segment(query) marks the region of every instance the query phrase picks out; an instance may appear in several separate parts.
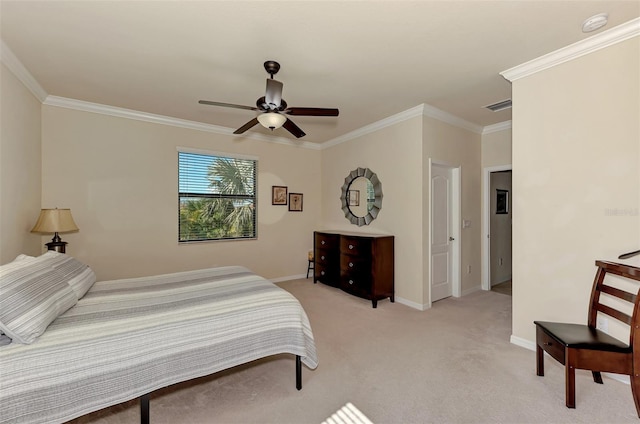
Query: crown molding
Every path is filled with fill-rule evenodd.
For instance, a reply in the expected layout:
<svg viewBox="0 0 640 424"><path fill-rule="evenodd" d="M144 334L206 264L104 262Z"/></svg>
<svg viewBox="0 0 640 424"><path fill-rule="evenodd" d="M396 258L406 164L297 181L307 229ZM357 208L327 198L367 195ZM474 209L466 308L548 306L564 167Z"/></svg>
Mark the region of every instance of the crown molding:
<svg viewBox="0 0 640 424"><path fill-rule="evenodd" d="M232 137L249 139L306 148L320 149L315 143L308 142L298 143L283 137L275 137L258 134L246 134L241 136L233 134L234 129L226 127L209 124L139 111L95 103L49 95L43 102L44 105L59 107L93 113L165 125L213 133L220 134Z"/></svg>
<svg viewBox="0 0 640 424"><path fill-rule="evenodd" d="M419 105L410 109L375 122L322 143L322 149L334 146L351 140L376 131L381 129L407 120L422 115L423 111L423 105Z"/></svg>
<svg viewBox="0 0 640 424"><path fill-rule="evenodd" d="M521 78L529 76L541 71L558 65L626 40L636 36L640 35L640 18L636 18L613 28L560 49L499 73L506 79L512 82Z"/></svg>
<svg viewBox="0 0 640 424"><path fill-rule="evenodd" d="M321 144L322 149L334 146L379 130L386 127L399 123L418 116L427 116L441 121L473 132L478 134L482 133L483 127L477 125L437 108L424 103L407 110L375 122L325 142Z"/></svg>
<svg viewBox="0 0 640 424"><path fill-rule="evenodd" d="M31 92L41 103L44 101L47 96L47 92L43 88L8 47L3 40L0 40L0 59L7 67Z"/></svg>
<svg viewBox="0 0 640 424"><path fill-rule="evenodd" d="M505 121L484 127L482 131L482 135L485 135L510 129L512 128L512 122L510 119L509 121Z"/></svg>
<svg viewBox="0 0 640 424"><path fill-rule="evenodd" d="M433 118L457 127L479 134L482 134L483 127L465 120L454 115L427 104L423 104L424 108L423 115Z"/></svg>

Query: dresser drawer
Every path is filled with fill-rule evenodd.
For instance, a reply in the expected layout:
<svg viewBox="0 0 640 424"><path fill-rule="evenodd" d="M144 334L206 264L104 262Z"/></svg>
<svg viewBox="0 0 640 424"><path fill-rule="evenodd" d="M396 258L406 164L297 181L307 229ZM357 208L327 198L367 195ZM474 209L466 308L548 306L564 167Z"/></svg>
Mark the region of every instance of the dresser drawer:
<svg viewBox="0 0 640 424"><path fill-rule="evenodd" d="M342 273L340 280L340 288L345 291L359 296L366 297L370 294L371 290L371 279L367 276L363 276L355 274L347 273Z"/></svg>
<svg viewBox="0 0 640 424"><path fill-rule="evenodd" d="M343 236L340 240L340 250L342 254L357 256L363 256L369 258L371 254L371 243L370 239L366 238Z"/></svg>
<svg viewBox="0 0 640 424"><path fill-rule="evenodd" d="M339 272L335 271L335 267L327 266L320 264L316 262L314 270L314 281L318 281L331 286L338 287L340 282L340 277Z"/></svg>
<svg viewBox="0 0 640 424"><path fill-rule="evenodd" d="M315 241L314 243L316 248L336 250L339 248L340 234L321 233L317 232L315 234Z"/></svg>
<svg viewBox="0 0 640 424"><path fill-rule="evenodd" d="M337 264L339 261L339 252L334 250L322 249L316 248L315 256L315 263L321 265Z"/></svg>
<svg viewBox="0 0 640 424"><path fill-rule="evenodd" d="M342 273L357 274L368 276L371 274L371 262L370 257L364 255L364 257L352 255L341 255L340 260L340 268Z"/></svg>

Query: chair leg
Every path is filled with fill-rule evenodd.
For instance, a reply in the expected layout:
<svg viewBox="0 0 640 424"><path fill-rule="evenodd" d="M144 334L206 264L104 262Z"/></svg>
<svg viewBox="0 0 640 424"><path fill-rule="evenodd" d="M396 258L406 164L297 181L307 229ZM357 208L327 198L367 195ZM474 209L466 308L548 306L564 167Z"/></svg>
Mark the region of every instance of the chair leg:
<svg viewBox="0 0 640 424"><path fill-rule="evenodd" d="M640 419L640 376L634 372L630 377L630 382L635 405L638 416Z"/></svg>
<svg viewBox="0 0 640 424"><path fill-rule="evenodd" d="M536 374L539 376L544 376L544 352L542 348L538 345L536 345Z"/></svg>
<svg viewBox="0 0 640 424"><path fill-rule="evenodd" d="M565 368L566 400L566 406L569 408L575 408L575 368L570 360L571 353L567 352L565 356L566 360Z"/></svg>
<svg viewBox="0 0 640 424"><path fill-rule="evenodd" d="M593 378L594 382L599 384L603 384L603 379L602 381L601 373L596 371L592 371Z"/></svg>

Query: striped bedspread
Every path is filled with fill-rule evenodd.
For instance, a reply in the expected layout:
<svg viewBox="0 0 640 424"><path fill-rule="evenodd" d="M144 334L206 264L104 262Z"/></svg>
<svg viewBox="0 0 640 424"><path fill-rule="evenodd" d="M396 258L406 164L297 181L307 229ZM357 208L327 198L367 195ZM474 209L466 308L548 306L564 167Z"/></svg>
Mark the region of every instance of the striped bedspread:
<svg viewBox="0 0 640 424"><path fill-rule="evenodd" d="M281 353L289 353L301 356L302 362L313 370L317 365L316 349L309 321L299 302L289 293L242 267L223 267L150 277L97 282L77 304L55 320L32 345L11 344L0 346L0 423L48 423L63 422L96 410L132 399L166 386L213 373L260 358ZM295 367L292 360L292 385Z"/></svg>

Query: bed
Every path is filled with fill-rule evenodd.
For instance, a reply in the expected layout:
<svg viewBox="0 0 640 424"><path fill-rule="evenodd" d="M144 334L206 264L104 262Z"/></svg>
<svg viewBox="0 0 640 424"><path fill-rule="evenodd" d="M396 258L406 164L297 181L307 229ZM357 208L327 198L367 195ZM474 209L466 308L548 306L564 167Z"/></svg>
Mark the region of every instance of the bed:
<svg viewBox="0 0 640 424"><path fill-rule="evenodd" d="M88 267L65 255L47 252L47 257L36 267L39 258L31 258L30 269L37 268L37 286L56 285L64 295L50 289L46 295L53 298L54 319L41 331L42 324L24 332L25 322L47 313L39 309L29 318L16 321L16 313L6 306L15 303L17 281L25 278L9 266L0 275L0 329L4 334L0 338L0 423L46 423L63 422L103 408L137 398L141 398L142 420L148 419L148 394L169 385L210 374L268 356L284 353L295 354L298 390L300 386L301 362L313 370L317 365L316 348L307 315L295 297L267 280L240 266L222 267L140 278L93 282ZM53 274L55 283L39 281ZM73 265L59 265L72 261Z"/></svg>

